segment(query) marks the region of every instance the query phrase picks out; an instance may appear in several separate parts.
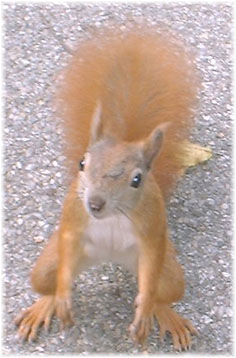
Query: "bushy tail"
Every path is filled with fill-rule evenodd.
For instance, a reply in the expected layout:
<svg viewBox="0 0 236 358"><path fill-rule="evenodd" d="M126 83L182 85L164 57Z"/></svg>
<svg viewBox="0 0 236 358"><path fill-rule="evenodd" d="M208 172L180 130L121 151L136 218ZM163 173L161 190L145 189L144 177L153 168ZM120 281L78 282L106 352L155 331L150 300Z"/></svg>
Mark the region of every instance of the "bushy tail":
<svg viewBox="0 0 236 358"><path fill-rule="evenodd" d="M76 161L75 170L77 170L77 163L86 150L89 140L91 119L98 100L102 103L102 118L106 131L116 134L121 140L130 141L137 141L147 136L156 126L165 122L171 123L166 134L162 151L155 164L153 169L155 177L162 191L166 197L175 182L181 166L178 154L180 142L187 137L193 121L193 115L192 110L196 99L197 82L191 58L186 52L183 46L174 38L166 34L155 34L137 30L125 34L117 32L110 35L101 35L80 45L65 71L63 85L59 95L62 100L65 122L67 156L72 162Z"/></svg>

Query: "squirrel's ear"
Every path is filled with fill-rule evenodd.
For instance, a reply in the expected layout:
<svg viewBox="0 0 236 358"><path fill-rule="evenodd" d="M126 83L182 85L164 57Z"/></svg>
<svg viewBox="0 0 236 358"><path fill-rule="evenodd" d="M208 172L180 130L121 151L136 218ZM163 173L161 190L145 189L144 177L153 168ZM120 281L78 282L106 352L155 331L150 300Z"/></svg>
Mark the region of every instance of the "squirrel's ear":
<svg viewBox="0 0 236 358"><path fill-rule="evenodd" d="M90 145L91 145L97 142L102 137L103 133L102 113L102 106L100 101L98 101L96 105L94 113L91 121L90 136Z"/></svg>
<svg viewBox="0 0 236 358"><path fill-rule="evenodd" d="M165 123L160 125L155 128L147 138L144 142L143 149L144 157L146 162L147 168L148 169L150 169L151 165L151 164L154 159L159 153L161 149L163 141L163 137L166 130L169 126L170 124L171 123L167 122Z"/></svg>

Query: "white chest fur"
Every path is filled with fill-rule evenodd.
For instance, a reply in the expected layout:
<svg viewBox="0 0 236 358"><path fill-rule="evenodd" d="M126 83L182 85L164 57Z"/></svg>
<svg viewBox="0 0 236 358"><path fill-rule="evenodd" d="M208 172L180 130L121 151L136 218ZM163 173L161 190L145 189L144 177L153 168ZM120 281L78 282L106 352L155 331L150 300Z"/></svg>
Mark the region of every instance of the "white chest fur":
<svg viewBox="0 0 236 358"><path fill-rule="evenodd" d="M98 220L91 218L84 236L84 245L85 251L88 257L94 264L111 261L125 266L126 268L135 273L137 264L137 239L133 230L132 225L129 219L122 215L118 215L107 218Z"/></svg>

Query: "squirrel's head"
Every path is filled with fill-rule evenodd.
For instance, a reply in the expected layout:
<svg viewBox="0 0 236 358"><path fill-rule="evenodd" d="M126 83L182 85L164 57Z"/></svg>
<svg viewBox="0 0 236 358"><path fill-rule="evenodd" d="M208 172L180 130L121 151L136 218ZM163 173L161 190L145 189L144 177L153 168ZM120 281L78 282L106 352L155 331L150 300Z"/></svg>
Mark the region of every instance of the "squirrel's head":
<svg viewBox="0 0 236 358"><path fill-rule="evenodd" d="M108 216L122 213L126 215L135 207L142 194L145 181L154 159L160 151L163 139L163 132L166 126L162 126L155 128L145 140L138 142L128 142L118 141L115 136L111 136L105 133L103 129L101 117L101 105L98 103L92 121L90 143L87 151L84 156L79 162L79 184L78 193L86 209L90 216L100 219Z"/></svg>

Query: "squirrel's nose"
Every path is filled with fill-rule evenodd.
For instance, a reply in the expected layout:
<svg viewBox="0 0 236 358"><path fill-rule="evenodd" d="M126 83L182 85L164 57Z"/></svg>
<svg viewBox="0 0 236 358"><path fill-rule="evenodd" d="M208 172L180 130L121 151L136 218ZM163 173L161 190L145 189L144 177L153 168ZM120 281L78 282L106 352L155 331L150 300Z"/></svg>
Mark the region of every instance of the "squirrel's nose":
<svg viewBox="0 0 236 358"><path fill-rule="evenodd" d="M97 212L101 211L103 207L104 207L106 202L105 201L102 197L98 196L94 196L89 199L89 207L93 212Z"/></svg>

